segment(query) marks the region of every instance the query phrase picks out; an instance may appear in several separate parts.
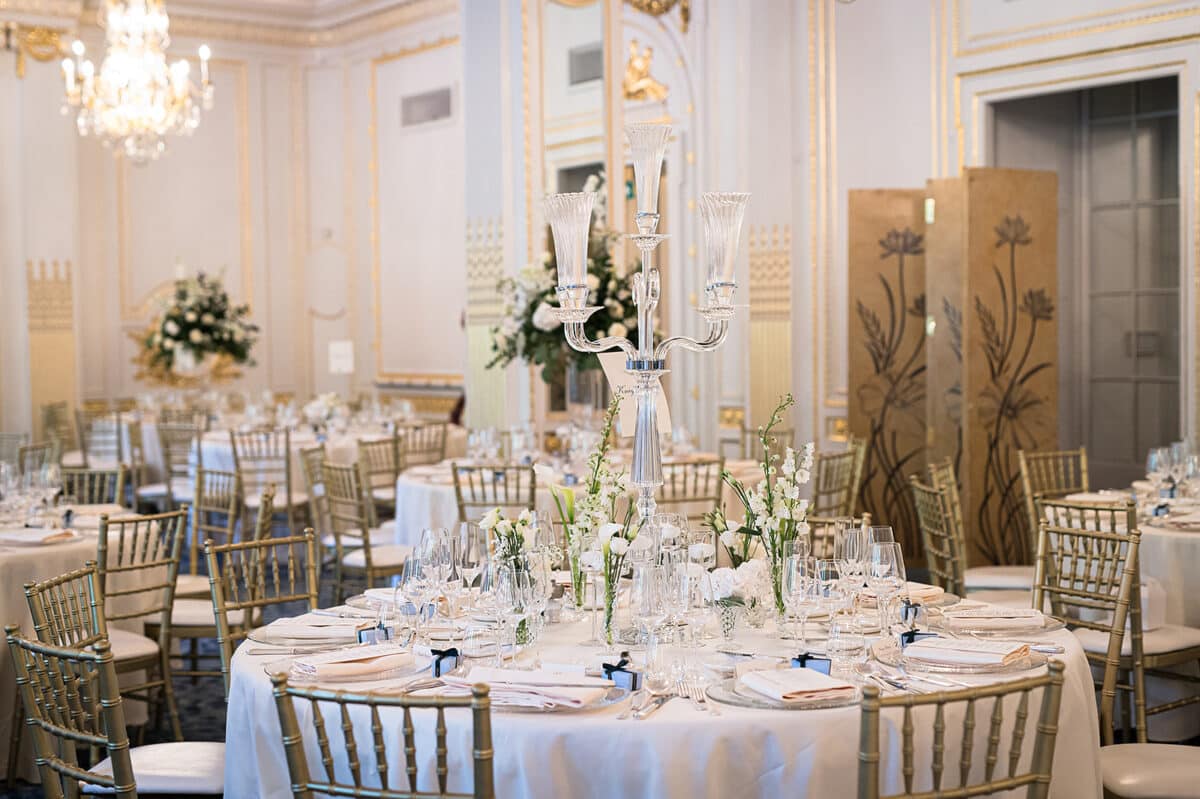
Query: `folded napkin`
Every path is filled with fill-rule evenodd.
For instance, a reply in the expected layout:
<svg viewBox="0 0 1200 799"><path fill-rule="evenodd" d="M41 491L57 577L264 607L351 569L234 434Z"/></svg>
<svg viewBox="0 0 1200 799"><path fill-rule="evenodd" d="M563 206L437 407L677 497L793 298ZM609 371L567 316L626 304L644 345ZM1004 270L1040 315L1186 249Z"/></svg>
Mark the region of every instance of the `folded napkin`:
<svg viewBox="0 0 1200 799"><path fill-rule="evenodd" d="M1168 517L1164 519L1156 519L1148 526L1164 527L1172 530L1184 532L1196 532L1200 531L1200 514L1194 513L1184 515Z"/></svg>
<svg viewBox="0 0 1200 799"><path fill-rule="evenodd" d="M414 656L394 643L381 643L355 647L338 651L307 655L293 661L292 671L306 679L319 682L383 679L392 672L414 665Z"/></svg>
<svg viewBox="0 0 1200 799"><path fill-rule="evenodd" d="M101 515L109 515L130 514L130 510L122 505L116 504L71 504L59 507L58 509L64 513L69 510L76 516L81 516L98 517Z"/></svg>
<svg viewBox="0 0 1200 799"><path fill-rule="evenodd" d="M0 544L8 544L22 546L52 545L76 540L80 536L74 529L59 529L30 528L9 530L0 534Z"/></svg>
<svg viewBox="0 0 1200 799"><path fill-rule="evenodd" d="M793 669L779 669L753 670L741 675L740 680L742 684L759 694L786 704L837 699L853 695L855 688L851 684L810 669L799 668Z"/></svg>
<svg viewBox="0 0 1200 799"><path fill-rule="evenodd" d="M952 665L1007 665L1028 655L1030 650L1026 643L991 640L941 638L932 638L917 641L907 646L903 651L904 660L917 660L929 663Z"/></svg>
<svg viewBox="0 0 1200 799"><path fill-rule="evenodd" d="M927 603L941 598L945 593L944 589L940 587L916 582L907 582L905 589L901 596L907 595L910 601L918 603ZM863 597L869 600L873 605L874 597L874 592L868 587L862 593Z"/></svg>
<svg viewBox="0 0 1200 799"><path fill-rule="evenodd" d="M599 677L592 677L574 672L541 669L526 671L475 666L466 676L448 675L442 677L446 685L442 692L449 695L468 695L475 683L488 683L493 704L546 709L562 706L576 708L585 707L599 701L612 687L612 682Z"/></svg>
<svg viewBox="0 0 1200 799"><path fill-rule="evenodd" d="M278 637L302 640L338 640L357 641L357 630L371 626L371 622L361 618L343 618L314 613L308 613L298 617L279 619L264 627L262 631Z"/></svg>
<svg viewBox="0 0 1200 799"><path fill-rule="evenodd" d="M949 630L979 630L994 631L1025 629L1041 624L1043 619L1041 611L1031 608L1007 607L966 601L942 610L945 628Z"/></svg>

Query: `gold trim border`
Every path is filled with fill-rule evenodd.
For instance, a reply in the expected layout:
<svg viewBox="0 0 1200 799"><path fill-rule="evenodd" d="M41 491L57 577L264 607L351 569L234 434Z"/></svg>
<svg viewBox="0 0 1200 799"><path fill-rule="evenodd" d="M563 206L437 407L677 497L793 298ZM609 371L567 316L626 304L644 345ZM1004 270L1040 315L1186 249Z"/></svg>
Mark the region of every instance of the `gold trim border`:
<svg viewBox="0 0 1200 799"><path fill-rule="evenodd" d="M454 385L463 383L463 375L396 372L387 372L383 368L381 302L381 266L379 189L378 144L377 69L381 65L457 44L461 41L459 35L451 35L372 58L369 93L370 116L369 133L371 157L368 167L371 183L370 206L372 218L371 242L373 255L371 277L373 293L372 300L372 310L374 321L374 335L373 348L375 352L376 381L387 383L420 383L434 385Z"/></svg>

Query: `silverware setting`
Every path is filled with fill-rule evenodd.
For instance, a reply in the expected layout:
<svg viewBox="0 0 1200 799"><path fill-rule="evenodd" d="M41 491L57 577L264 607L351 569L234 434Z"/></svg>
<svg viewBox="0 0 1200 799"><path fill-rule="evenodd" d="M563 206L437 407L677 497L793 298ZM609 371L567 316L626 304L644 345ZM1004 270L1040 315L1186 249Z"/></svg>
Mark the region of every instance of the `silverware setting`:
<svg viewBox="0 0 1200 799"><path fill-rule="evenodd" d="M668 693L657 695L638 710L634 712L632 718L635 720L643 720L647 718L655 712L660 709L672 699L676 698L677 694L673 693Z"/></svg>

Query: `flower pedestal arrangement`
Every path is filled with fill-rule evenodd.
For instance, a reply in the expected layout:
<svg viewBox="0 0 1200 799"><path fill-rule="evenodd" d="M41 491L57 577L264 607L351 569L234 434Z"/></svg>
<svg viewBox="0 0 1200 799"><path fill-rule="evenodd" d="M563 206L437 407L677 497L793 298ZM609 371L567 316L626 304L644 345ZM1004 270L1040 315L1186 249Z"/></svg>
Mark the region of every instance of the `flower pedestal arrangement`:
<svg viewBox="0 0 1200 799"><path fill-rule="evenodd" d="M208 384L229 382L241 376L240 366L253 365L251 350L257 338L258 327L249 322L249 305L233 305L221 279L200 273L196 277L176 280L173 292L154 321L143 332L130 334L142 347L132 362L137 366L136 379L156 385L174 388L198 388Z"/></svg>
<svg viewBox="0 0 1200 799"><path fill-rule="evenodd" d="M523 510L515 520L505 518L498 507L488 512L480 521L480 526L487 534L493 559L512 571L514 577L523 573L528 575L532 583L533 577L527 555L527 548L533 545L534 536L533 515L530 510ZM533 634L526 619L520 619L513 633L513 645L525 645L533 642Z"/></svg>

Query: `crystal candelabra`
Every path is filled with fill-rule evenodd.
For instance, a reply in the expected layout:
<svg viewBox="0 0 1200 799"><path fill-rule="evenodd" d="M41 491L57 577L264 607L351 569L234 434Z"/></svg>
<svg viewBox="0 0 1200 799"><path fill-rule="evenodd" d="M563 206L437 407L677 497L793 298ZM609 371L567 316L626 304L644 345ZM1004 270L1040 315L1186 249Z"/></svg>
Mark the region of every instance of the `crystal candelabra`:
<svg viewBox="0 0 1200 799"><path fill-rule="evenodd" d="M569 346L581 352L599 353L619 348L626 356L626 370L635 377L636 426L630 479L638 494L636 508L643 522L655 514L655 495L663 480L657 409L658 380L666 373L666 355L676 347L699 352L712 352L724 342L734 310L732 299L736 284L734 274L741 225L749 194L712 192L703 195L700 204L704 225L707 264L706 303L699 311L707 323L707 335L700 339L674 335L654 344L654 313L660 298L660 273L653 265L653 253L667 235L657 233L659 182L671 126L658 124L630 124L625 129L634 167L637 204L635 222L639 232L627 236L641 252L641 271L633 278L633 294L638 316L637 346L626 338L609 336L593 341L585 335L585 323L600 307L588 306L587 249L594 195L590 193L554 194L545 199L546 217L552 229L558 268L557 295L561 306L554 312L563 324Z"/></svg>

